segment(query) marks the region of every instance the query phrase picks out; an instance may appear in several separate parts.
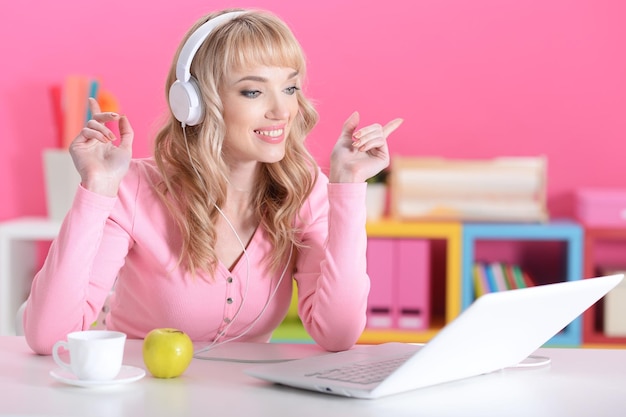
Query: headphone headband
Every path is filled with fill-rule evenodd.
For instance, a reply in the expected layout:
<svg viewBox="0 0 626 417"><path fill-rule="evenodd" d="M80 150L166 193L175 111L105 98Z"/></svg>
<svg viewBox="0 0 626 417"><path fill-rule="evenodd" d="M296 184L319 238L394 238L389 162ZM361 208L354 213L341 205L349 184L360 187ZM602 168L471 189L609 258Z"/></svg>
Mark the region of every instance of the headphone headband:
<svg viewBox="0 0 626 417"><path fill-rule="evenodd" d="M224 23L231 20L244 13L243 11L238 11L236 12L229 12L215 17L209 20L199 27L187 40L180 53L176 67L176 75L177 79L183 82L189 81L190 77L190 68L194 57L197 51L212 31Z"/></svg>
<svg viewBox="0 0 626 417"><path fill-rule="evenodd" d="M171 86L169 92L169 102L172 112L176 118L183 126L187 125L192 126L201 122L204 111L200 91L196 80L191 75L190 70L193 59L197 51L212 31L221 25L245 13L245 11L238 11L234 12L228 12L210 19L193 32L189 37L182 48L176 64L176 76L177 80Z"/></svg>

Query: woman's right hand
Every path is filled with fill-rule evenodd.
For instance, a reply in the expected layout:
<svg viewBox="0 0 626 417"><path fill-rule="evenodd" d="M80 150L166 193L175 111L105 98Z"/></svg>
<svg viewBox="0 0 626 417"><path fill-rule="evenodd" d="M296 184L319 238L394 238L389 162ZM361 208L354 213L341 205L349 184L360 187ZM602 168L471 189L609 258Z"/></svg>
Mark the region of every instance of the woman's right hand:
<svg viewBox="0 0 626 417"><path fill-rule="evenodd" d="M75 166L81 178L81 183L84 188L96 193L112 197L117 195L119 185L128 170L132 156L132 145L134 133L129 121L126 117L112 112L101 112L100 107L95 99L89 97L89 105L92 117L71 144L69 149ZM120 139L119 144L115 144L117 139L114 134L104 123L117 122L119 127Z"/></svg>

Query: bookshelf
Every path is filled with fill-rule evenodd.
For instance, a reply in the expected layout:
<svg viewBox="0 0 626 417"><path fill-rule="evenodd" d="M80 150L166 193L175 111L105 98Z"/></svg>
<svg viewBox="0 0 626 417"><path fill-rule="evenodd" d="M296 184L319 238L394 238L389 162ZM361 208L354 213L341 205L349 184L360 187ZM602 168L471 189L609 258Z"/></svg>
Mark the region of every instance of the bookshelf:
<svg viewBox="0 0 626 417"><path fill-rule="evenodd" d="M508 262L514 262L529 270L538 285L569 280L576 280L582 278L583 229L577 224L572 222L553 222L551 223L510 224L494 223L467 223L463 227L461 267L462 271L461 294L461 304L463 309L467 308L474 300L473 264L479 260L491 262L503 260L499 256ZM580 346L582 339L582 321L580 316L546 344L552 346Z"/></svg>
<svg viewBox="0 0 626 417"><path fill-rule="evenodd" d="M367 224L368 238L427 239L443 243L444 250L442 256L436 260L445 263L443 275L433 271L432 280L436 281L442 277L445 284L441 302L444 306L443 314L432 314L430 326L424 330L377 329L366 328L358 343L381 343L390 341L424 343L433 338L443 326L452 320L475 300L473 273L473 264L479 260L512 263L520 266L531 274L535 283L539 285L583 278L583 254L584 234L581 226L573 222L528 223L476 223L403 221L383 220ZM579 317L545 345L569 347L579 346L583 343L582 317ZM275 340L287 340L290 334L297 341L311 341L300 325L289 323L275 332ZM626 241L626 228L621 236ZM608 341L605 337L597 342ZM437 294L430 294L435 299Z"/></svg>

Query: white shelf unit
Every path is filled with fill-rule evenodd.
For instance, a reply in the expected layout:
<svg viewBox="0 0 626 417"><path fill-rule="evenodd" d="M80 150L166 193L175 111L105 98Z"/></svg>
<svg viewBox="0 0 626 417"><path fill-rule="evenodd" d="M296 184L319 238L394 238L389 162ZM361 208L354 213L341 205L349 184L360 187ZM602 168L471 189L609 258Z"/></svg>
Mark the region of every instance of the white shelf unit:
<svg viewBox="0 0 626 417"><path fill-rule="evenodd" d="M38 259L37 252L38 243L53 240L59 233L61 221L55 221L45 218L19 218L11 220L0 222L0 336L15 335L15 317L20 306L29 294L31 284L38 267L37 263Z"/></svg>

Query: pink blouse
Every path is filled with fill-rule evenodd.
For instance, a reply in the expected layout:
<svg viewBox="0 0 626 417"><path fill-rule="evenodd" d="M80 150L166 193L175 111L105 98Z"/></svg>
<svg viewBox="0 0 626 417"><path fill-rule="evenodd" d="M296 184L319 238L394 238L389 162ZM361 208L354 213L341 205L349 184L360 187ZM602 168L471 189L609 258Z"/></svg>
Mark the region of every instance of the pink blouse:
<svg viewBox="0 0 626 417"><path fill-rule="evenodd" d="M107 328L124 332L131 338L142 338L153 328L171 327L183 330L196 342L210 342L214 340L267 341L286 315L292 295L292 276L298 285L298 311L306 330L319 345L330 351L346 350L356 342L364 327L369 281L366 271L365 183L331 184L321 171L311 194L303 206L296 227L305 246L294 252L295 264L280 280L283 268L271 274L264 266L273 248L264 229L258 227L246 249L246 253L230 271L220 263L213 276L191 276L177 266L181 237L176 225L152 187L161 178L152 159L133 160L116 198L105 197L79 187L72 208L66 217L43 266L34 279L24 318L25 334L28 344L37 353L50 355L53 344L73 331L88 329L97 317L109 294L110 310L106 318Z"/></svg>

